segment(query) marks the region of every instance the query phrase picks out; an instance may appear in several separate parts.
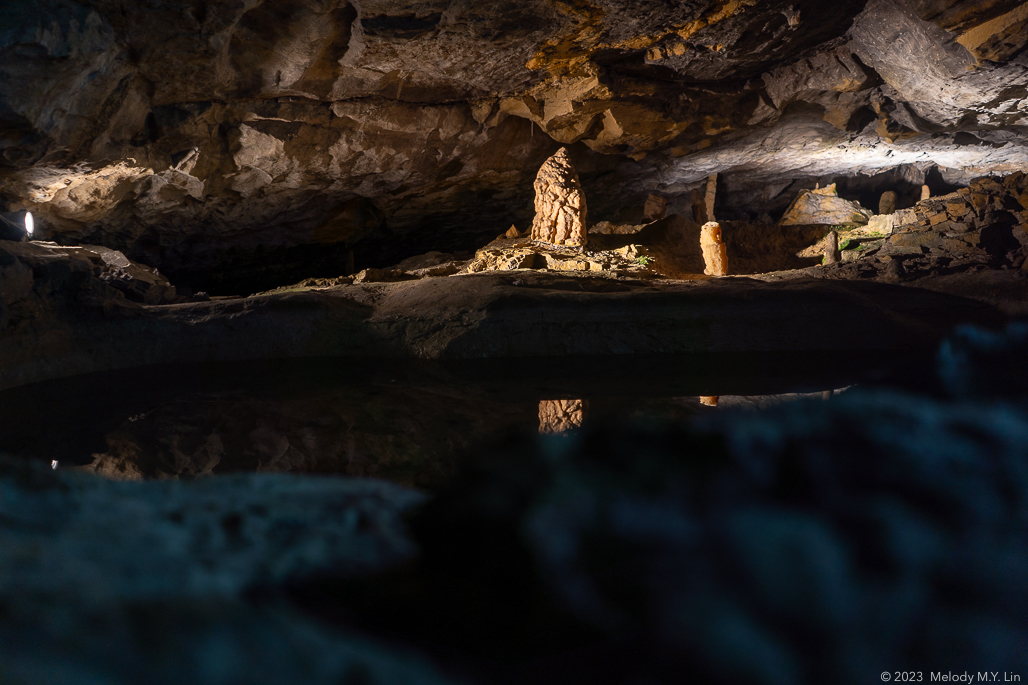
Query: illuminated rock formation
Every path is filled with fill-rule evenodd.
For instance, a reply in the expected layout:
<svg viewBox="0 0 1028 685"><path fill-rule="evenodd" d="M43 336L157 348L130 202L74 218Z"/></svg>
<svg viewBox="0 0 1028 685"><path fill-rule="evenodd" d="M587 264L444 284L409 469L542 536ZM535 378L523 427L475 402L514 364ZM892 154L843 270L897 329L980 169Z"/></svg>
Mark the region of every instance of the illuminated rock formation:
<svg viewBox="0 0 1028 685"><path fill-rule="evenodd" d="M722 276L727 275L727 253L725 244L722 239L721 226L715 222L708 222L701 227L700 242L705 265L704 274L711 276Z"/></svg>
<svg viewBox="0 0 1028 685"><path fill-rule="evenodd" d="M531 231L532 239L559 245L584 246L587 242L586 222L587 210L585 197L577 174L567 154L566 148L562 148L542 165L534 183L536 212Z"/></svg>
<svg viewBox="0 0 1028 685"><path fill-rule="evenodd" d="M825 188L801 191L786 212L780 223L786 225L822 224L835 225L866 225L874 213L857 203L838 197L834 184Z"/></svg>

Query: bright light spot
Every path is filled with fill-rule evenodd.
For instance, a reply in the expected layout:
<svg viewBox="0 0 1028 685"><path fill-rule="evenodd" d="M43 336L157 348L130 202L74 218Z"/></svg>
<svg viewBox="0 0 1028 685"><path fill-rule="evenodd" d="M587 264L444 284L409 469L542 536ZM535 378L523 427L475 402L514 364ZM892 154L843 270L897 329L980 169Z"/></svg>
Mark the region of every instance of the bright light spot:
<svg viewBox="0 0 1028 685"><path fill-rule="evenodd" d="M31 236L34 232L34 220L33 216L31 212L26 212L25 219L25 228L28 235ZM53 463L56 465L56 462Z"/></svg>
<svg viewBox="0 0 1028 685"><path fill-rule="evenodd" d="M58 464L58 460L52 460L52 464L51 465L54 470L57 468Z"/></svg>

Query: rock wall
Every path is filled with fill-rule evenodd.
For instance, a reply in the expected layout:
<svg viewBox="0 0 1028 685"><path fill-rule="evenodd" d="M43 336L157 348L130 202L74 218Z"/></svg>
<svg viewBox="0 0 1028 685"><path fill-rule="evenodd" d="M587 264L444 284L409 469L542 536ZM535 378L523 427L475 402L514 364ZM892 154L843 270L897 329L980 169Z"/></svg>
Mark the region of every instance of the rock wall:
<svg viewBox="0 0 1028 685"><path fill-rule="evenodd" d="M719 219L756 218L798 180L884 171L902 165L937 164L955 179L1014 169L1028 160L1022 136L1028 121L1025 10L1014 0L970 4L956 0L857 0L840 3L711 0L670 6L655 0L554 4L541 0L481 4L440 0L410 6L391 0L260 0L137 4L128 0L29 0L7 11L0 33L0 198L11 208L30 208L41 218L41 237L63 242L104 244L196 288L246 291L319 275L337 275L354 256L357 268L381 266L430 249L465 249L530 216L532 172L560 145L569 145L597 220L611 218L657 191L684 215L690 192L713 173L721 173Z"/></svg>

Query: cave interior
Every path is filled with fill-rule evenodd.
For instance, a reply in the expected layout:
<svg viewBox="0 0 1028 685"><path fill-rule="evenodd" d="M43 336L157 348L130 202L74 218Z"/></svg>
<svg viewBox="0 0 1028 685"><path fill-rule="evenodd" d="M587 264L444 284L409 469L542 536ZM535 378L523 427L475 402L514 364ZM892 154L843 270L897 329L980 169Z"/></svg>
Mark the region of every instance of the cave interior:
<svg viewBox="0 0 1028 685"><path fill-rule="evenodd" d="M919 682L1018 682L1028 678L1028 134L1028 1L1013 0L0 0L0 683L51 683L613 685Z"/></svg>

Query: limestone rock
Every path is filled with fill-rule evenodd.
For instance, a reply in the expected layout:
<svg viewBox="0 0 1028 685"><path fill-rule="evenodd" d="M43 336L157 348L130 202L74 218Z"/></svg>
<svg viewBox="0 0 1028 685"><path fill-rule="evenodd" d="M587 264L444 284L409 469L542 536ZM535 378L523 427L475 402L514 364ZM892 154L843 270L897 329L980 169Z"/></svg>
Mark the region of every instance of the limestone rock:
<svg viewBox="0 0 1028 685"><path fill-rule="evenodd" d="M814 191L802 191L786 212L780 223L784 225L817 224L840 225L860 225L867 224L873 214L858 203L849 201L835 195L833 187Z"/></svg>
<svg viewBox="0 0 1028 685"><path fill-rule="evenodd" d="M897 220L897 214L881 214L871 217L866 229L871 232L885 234L887 235L892 233Z"/></svg>
<svg viewBox="0 0 1028 685"><path fill-rule="evenodd" d="M880 197L878 215L890 215L895 213L897 204L898 196L895 191L887 191Z"/></svg>
<svg viewBox="0 0 1028 685"><path fill-rule="evenodd" d="M706 222L711 222L715 221L715 209L717 188L718 174L714 173L708 177L706 187L704 198Z"/></svg>
<svg viewBox="0 0 1028 685"><path fill-rule="evenodd" d="M823 264L827 265L837 264L840 260L838 234L836 231L831 231L826 237L825 241L824 256Z"/></svg>
<svg viewBox="0 0 1028 685"><path fill-rule="evenodd" d="M535 217L531 231L532 239L559 245L582 246L587 244L586 220L587 214L586 200L577 174L567 154L566 148L562 148L546 161L540 169L534 184L535 192Z"/></svg>
<svg viewBox="0 0 1028 685"><path fill-rule="evenodd" d="M353 283L389 283L409 280L413 280L417 277L398 269L364 269L353 278Z"/></svg>
<svg viewBox="0 0 1028 685"><path fill-rule="evenodd" d="M458 255L436 251L431 251L424 254L410 257L397 264L394 268L405 271L411 271L429 268L449 263L454 261L458 261Z"/></svg>
<svg viewBox="0 0 1028 685"><path fill-rule="evenodd" d="M513 224L504 235L505 238L510 239L517 239L521 237L520 233Z"/></svg>
<svg viewBox="0 0 1028 685"><path fill-rule="evenodd" d="M667 211L667 200L660 196L652 194L647 197L643 212L643 218L645 222L653 222L665 218Z"/></svg>
<svg viewBox="0 0 1028 685"><path fill-rule="evenodd" d="M722 239L721 226L715 222L708 222L701 227L700 242L705 265L704 274L712 276L722 276L727 275L727 251L726 246Z"/></svg>
<svg viewBox="0 0 1028 685"><path fill-rule="evenodd" d="M619 224L607 221L601 221L589 227L589 234L608 235L625 235L636 234L645 228L646 224L640 224L636 225L630 224Z"/></svg>

